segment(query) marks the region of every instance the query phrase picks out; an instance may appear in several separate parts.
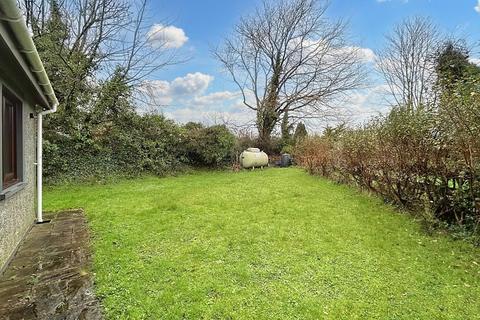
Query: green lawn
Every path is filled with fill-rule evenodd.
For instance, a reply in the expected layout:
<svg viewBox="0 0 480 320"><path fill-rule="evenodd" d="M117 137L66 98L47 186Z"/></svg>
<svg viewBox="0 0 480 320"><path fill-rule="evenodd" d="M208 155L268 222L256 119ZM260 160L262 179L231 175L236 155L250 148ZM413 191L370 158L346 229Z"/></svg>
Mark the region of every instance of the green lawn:
<svg viewBox="0 0 480 320"><path fill-rule="evenodd" d="M47 188L45 202L48 210L83 207L86 211L94 236L94 244L97 293L102 297L108 319L480 319L480 250L460 241L454 241L444 236L431 237L423 234L418 224L411 217L397 213L377 199L359 193L355 189L310 176L298 169L269 169L263 171L204 173L167 178L146 178L105 185L87 185Z"/></svg>

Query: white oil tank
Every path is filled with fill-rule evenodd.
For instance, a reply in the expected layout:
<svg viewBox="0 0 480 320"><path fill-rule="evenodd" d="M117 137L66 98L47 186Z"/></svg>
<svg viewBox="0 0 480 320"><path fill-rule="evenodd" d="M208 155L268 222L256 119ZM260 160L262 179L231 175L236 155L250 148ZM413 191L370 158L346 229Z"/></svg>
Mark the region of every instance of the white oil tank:
<svg viewBox="0 0 480 320"><path fill-rule="evenodd" d="M242 152L240 156L240 163L243 168L252 168L268 166L268 160L269 162L268 156L266 153L257 148L248 148L248 149Z"/></svg>

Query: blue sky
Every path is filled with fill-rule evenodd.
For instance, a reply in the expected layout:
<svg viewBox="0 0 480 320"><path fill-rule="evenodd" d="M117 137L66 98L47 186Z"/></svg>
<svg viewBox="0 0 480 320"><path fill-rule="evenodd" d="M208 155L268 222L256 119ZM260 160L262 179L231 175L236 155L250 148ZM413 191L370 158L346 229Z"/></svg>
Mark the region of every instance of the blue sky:
<svg viewBox="0 0 480 320"><path fill-rule="evenodd" d="M152 77L159 89L157 93L166 106L162 109L167 116L183 122L192 120L197 121L210 122L220 114L225 117L240 121L247 121L252 115L245 112L235 93L238 91L227 76L221 73L220 67L211 54L211 49L220 44L232 29L241 16L250 13L259 4L261 0L173 0L152 1L149 13L152 23L173 26L172 37L180 37L175 46L180 53L187 55L192 58L186 63L173 66L159 72ZM352 44L374 52L384 45L384 35L388 33L395 24L408 17L417 15L430 17L443 32L462 38L466 38L471 45L478 44L480 40L480 0L332 0L327 14L329 17L346 19L349 23L349 34ZM369 90L355 93L352 103L358 112L358 118L362 119L378 110L382 111L385 107L378 104L378 98L373 98L375 87ZM473 56L480 57L479 49L474 49ZM372 64L372 78L375 78Z"/></svg>

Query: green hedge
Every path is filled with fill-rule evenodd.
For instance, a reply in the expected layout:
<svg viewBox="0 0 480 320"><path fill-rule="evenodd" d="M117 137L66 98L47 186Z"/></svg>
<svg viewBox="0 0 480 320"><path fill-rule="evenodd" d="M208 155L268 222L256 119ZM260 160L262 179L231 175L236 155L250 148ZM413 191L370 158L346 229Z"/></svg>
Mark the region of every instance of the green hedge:
<svg viewBox="0 0 480 320"><path fill-rule="evenodd" d="M396 107L386 116L373 119L361 128L340 130L333 134L307 138L296 149L296 161L314 174L320 174L341 181L356 184L382 196L386 200L397 205L422 213L429 226L447 226L464 234L479 236L480 229L480 77L473 77L453 85L443 94L439 103L431 107L423 107L416 110L406 107Z"/></svg>
<svg viewBox="0 0 480 320"><path fill-rule="evenodd" d="M182 126L160 115L144 115L130 114L127 119L123 119L117 123L102 124L86 134L71 136L49 132L44 142L45 172L46 181L50 183L70 181L71 182L79 181L100 180L118 176L129 177L145 174L168 175L182 172L192 167L223 167L231 161L235 140L234 135L224 126L205 127L199 124L193 129L191 124Z"/></svg>

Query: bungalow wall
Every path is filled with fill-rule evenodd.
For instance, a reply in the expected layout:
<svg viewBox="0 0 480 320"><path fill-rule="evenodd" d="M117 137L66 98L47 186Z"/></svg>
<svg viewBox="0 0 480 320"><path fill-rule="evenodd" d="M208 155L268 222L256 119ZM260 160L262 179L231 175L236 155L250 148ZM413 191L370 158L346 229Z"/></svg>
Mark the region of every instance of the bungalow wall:
<svg viewBox="0 0 480 320"><path fill-rule="evenodd" d="M18 184L3 191L3 178L0 185L0 199L4 198L0 203L0 273L4 267L6 263L11 256L22 239L34 222L35 218L35 177L36 133L36 121L32 116L35 112L30 103L21 98L26 94L19 88L14 87L17 81L0 79L0 89L3 91L5 87L21 101L22 105L21 119L22 123L22 129L21 162L22 177ZM2 108L0 108L0 124L3 124L3 97L2 99ZM3 156L2 139L0 139L0 148ZM4 130L0 130L0 137L2 136ZM0 159L0 169L2 165L2 156Z"/></svg>

